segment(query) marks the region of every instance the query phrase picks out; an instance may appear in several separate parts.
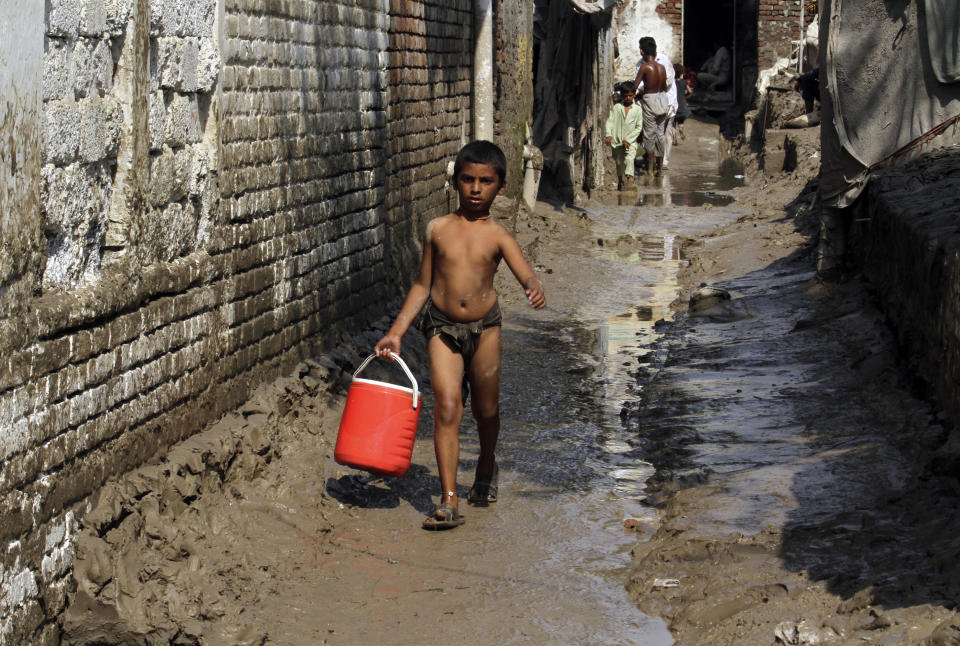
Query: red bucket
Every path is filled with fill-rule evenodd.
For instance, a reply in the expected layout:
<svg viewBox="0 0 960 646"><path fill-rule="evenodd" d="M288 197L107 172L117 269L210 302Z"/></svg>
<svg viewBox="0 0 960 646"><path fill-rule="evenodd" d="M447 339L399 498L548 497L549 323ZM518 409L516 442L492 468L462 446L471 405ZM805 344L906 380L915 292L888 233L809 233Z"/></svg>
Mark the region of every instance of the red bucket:
<svg viewBox="0 0 960 646"><path fill-rule="evenodd" d="M334 456L337 463L382 475L401 476L406 472L410 465L421 407L417 382L403 360L396 354L392 355L411 382L411 388L378 381L359 378L358 374L377 356L373 354L364 360L354 373L341 421Z"/></svg>

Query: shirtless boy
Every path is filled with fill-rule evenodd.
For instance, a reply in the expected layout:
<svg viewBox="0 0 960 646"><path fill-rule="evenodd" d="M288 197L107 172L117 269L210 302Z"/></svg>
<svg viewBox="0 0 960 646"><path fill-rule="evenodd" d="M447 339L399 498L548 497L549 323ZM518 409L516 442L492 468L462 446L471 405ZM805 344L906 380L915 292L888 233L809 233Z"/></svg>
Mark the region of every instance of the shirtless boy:
<svg viewBox="0 0 960 646"><path fill-rule="evenodd" d="M643 87L643 93L640 102L643 113L643 146L647 152L648 173L661 174L665 147L666 128L670 111L670 102L667 90L667 73L663 65L656 62L657 48L653 37L640 38L640 44L643 61L637 73L634 83L637 88Z"/></svg>
<svg viewBox="0 0 960 646"><path fill-rule="evenodd" d="M394 323L374 349L378 357L389 358L391 352L400 353L402 336L416 320L427 338L431 380L434 392L434 446L442 490L440 504L423 520L424 529L449 529L463 524L456 487L459 452L459 433L467 382L472 390L472 411L478 427L480 454L468 502L482 506L497 501L497 468L494 454L500 430L499 401L501 346L501 313L492 281L502 258L520 283L532 308L539 309L547 305L541 284L524 257L516 240L500 225L490 220L490 208L496 196L505 192L506 159L502 151L490 141L475 141L463 147L455 160L454 175L460 206L456 212L434 219L427 226L419 272Z"/></svg>

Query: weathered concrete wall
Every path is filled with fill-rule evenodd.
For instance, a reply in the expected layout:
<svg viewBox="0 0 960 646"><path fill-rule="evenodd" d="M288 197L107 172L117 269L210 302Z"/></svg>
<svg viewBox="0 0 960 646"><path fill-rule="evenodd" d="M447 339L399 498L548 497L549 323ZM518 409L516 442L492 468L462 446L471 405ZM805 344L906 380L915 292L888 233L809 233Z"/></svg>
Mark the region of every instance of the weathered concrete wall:
<svg viewBox="0 0 960 646"><path fill-rule="evenodd" d="M43 271L44 255L44 242L39 212L42 128L42 86L43 9L38 3L22 3L17 0L0 0L0 55L0 248L3 252L0 256L0 326L24 312Z"/></svg>
<svg viewBox="0 0 960 646"><path fill-rule="evenodd" d="M954 146L918 158L902 166L876 172L869 180L859 215L866 219L860 243L864 269L897 333L913 373L924 382L950 415L955 424L960 424L960 316L960 213L955 196L960 192L960 147Z"/></svg>
<svg viewBox="0 0 960 646"><path fill-rule="evenodd" d="M636 74L636 66L641 58L639 43L640 38L650 36L656 40L658 51L666 54L672 62L680 62L682 58L681 45L682 40L681 21L682 8L680 2L649 0L631 0L620 4L613 10L614 31L620 56L615 59L615 69L614 73L616 81L633 80Z"/></svg>
<svg viewBox="0 0 960 646"><path fill-rule="evenodd" d="M414 271L422 222L446 210L445 167L468 135L472 16L470 1L67 0L27 3L0 0L0 67L3 225L0 240L0 532L6 548L0 558L0 644L58 643L56 621L69 588L73 536L90 494L111 477L145 462L243 401L257 383L287 371L303 356L321 348L337 329L352 329L379 315Z"/></svg>
<svg viewBox="0 0 960 646"><path fill-rule="evenodd" d="M508 161L507 184L507 196L516 197L522 192L524 165L522 154L528 130L532 126L533 98L532 60L533 54L533 3L505 2L501 0L495 4L496 18L496 56L495 73L496 95L495 127L496 139L502 143Z"/></svg>
<svg viewBox="0 0 960 646"><path fill-rule="evenodd" d="M589 191L602 185L604 181L604 161L609 149L603 142L603 125L610 108L610 94L614 83L613 20L610 11L586 15L575 12L570 4L538 0L535 4L537 66L535 74L535 111L533 129L534 144L543 152L543 173L540 186L541 192L554 193L556 197L565 201L583 200Z"/></svg>

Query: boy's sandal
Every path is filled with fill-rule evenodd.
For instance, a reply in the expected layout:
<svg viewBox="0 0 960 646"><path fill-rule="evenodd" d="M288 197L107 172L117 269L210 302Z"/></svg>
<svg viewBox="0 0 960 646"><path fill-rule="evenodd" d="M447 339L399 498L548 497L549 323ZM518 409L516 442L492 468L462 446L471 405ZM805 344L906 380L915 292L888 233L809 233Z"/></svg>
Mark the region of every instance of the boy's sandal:
<svg viewBox="0 0 960 646"><path fill-rule="evenodd" d="M465 523L465 517L458 512L454 507L447 503L444 503L437 506L432 513L425 518L422 524L423 529L433 530L452 529Z"/></svg>
<svg viewBox="0 0 960 646"><path fill-rule="evenodd" d="M492 474L486 475L476 474L474 483L468 494L467 500L469 504L479 506L484 506L498 501L498 467L495 463L494 469Z"/></svg>

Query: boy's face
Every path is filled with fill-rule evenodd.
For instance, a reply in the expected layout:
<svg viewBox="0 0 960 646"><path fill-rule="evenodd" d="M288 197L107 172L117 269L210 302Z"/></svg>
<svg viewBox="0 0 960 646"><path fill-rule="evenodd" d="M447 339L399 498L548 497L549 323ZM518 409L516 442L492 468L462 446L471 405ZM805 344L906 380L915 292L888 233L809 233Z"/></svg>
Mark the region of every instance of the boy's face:
<svg viewBox="0 0 960 646"><path fill-rule="evenodd" d="M621 98L623 106L629 106L633 104L635 97L635 92L627 91L621 91Z"/></svg>
<svg viewBox="0 0 960 646"><path fill-rule="evenodd" d="M492 203L496 196L505 192L505 185L501 183L496 168L492 165L467 162L462 167L456 181L460 204L460 209L470 213L487 214Z"/></svg>

